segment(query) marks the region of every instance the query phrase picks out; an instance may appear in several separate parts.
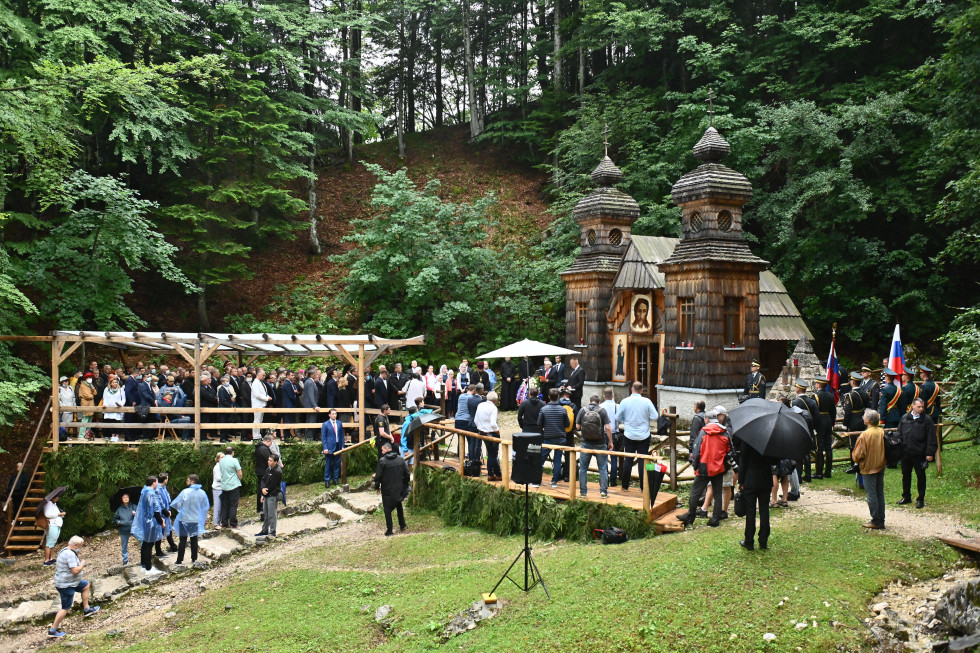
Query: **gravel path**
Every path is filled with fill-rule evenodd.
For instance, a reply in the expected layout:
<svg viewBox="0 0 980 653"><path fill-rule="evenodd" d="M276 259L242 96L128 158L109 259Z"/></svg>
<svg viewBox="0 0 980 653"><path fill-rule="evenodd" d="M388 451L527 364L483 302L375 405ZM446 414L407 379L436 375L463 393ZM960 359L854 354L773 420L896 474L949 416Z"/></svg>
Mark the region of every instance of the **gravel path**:
<svg viewBox="0 0 980 653"><path fill-rule="evenodd" d="M891 505L887 505L885 513L886 532L910 540L940 537L960 537L971 538L980 536L977 532L966 528L954 517L943 514L928 512L928 502L923 510ZM793 506L807 511L852 517L865 524L870 518L866 500L844 495L834 490L804 490L802 497Z"/></svg>

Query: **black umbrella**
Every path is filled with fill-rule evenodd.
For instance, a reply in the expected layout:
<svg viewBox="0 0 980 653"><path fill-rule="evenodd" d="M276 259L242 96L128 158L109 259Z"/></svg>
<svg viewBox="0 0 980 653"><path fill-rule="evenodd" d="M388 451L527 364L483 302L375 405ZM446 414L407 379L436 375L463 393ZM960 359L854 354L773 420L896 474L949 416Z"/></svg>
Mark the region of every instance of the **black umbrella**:
<svg viewBox="0 0 980 653"><path fill-rule="evenodd" d="M811 442L809 430L802 415L781 403L755 398L746 401L729 412L734 435L764 456L785 459L798 459L809 453Z"/></svg>
<svg viewBox="0 0 980 653"><path fill-rule="evenodd" d="M130 498L130 505L135 506L138 502L141 495L142 487L138 486L120 488L109 500L110 508L113 512L120 506L122 505L122 494L128 494Z"/></svg>
<svg viewBox="0 0 980 653"><path fill-rule="evenodd" d="M52 501L60 496L67 490L67 486L60 486L54 490L49 493L45 498L46 501Z"/></svg>
<svg viewBox="0 0 980 653"><path fill-rule="evenodd" d="M412 419L406 427L403 427L402 433L402 437L405 437L411 434L415 431L420 430L423 425L427 423L443 419L442 415L438 413L427 413L419 416L419 417Z"/></svg>

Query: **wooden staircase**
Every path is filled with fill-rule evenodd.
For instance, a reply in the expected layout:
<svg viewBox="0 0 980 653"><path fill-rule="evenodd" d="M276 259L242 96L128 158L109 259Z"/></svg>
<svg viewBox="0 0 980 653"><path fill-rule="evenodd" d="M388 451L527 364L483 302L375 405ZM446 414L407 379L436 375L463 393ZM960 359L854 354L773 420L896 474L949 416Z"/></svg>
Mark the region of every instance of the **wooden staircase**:
<svg viewBox="0 0 980 653"><path fill-rule="evenodd" d="M7 557L31 553L38 550L43 543L44 531L35 526L35 513L39 505L43 502L45 494L44 486L45 474L39 463L23 502L12 521L4 546L4 550Z"/></svg>
<svg viewBox="0 0 980 653"><path fill-rule="evenodd" d="M45 497L45 473L41 460L43 453L50 450L50 441L46 442L41 450L35 449L41 429L50 417L51 400L49 399L36 428L34 435L23 461L22 474L30 474L31 482L20 506L14 505L10 497L0 497L0 505L5 505L7 514L12 516L8 524L7 534L3 546L5 556L21 555L36 552L43 543L44 531L35 525L35 513Z"/></svg>

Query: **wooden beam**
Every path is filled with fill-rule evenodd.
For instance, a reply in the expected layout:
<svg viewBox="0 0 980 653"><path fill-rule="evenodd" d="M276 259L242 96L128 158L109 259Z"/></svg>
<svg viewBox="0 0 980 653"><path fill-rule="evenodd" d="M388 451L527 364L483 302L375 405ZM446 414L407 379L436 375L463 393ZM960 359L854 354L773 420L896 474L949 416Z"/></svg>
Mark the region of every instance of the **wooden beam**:
<svg viewBox="0 0 980 653"><path fill-rule="evenodd" d="M358 359L356 362L358 385L358 406L359 410L358 423L358 429L360 442L366 440L366 428L365 424L366 412L365 402L364 355L364 344L358 345Z"/></svg>
<svg viewBox="0 0 980 653"><path fill-rule="evenodd" d="M64 352L60 354L57 360L57 364L59 365L69 358L70 355L75 351L82 345L82 341L78 341L70 345ZM84 368L84 364L79 367Z"/></svg>
<svg viewBox="0 0 980 653"><path fill-rule="evenodd" d="M352 366L356 368L358 364L357 360L344 348L339 346L338 345L337 350Z"/></svg>
<svg viewBox="0 0 980 653"><path fill-rule="evenodd" d="M185 359L185 360L193 365L195 361L193 357L184 349L184 347L178 344L174 343L173 345L178 354Z"/></svg>
<svg viewBox="0 0 980 653"><path fill-rule="evenodd" d="M201 384L200 380L201 366L201 343L199 339L195 344L195 348L193 364L194 369L192 373L195 375L194 408L194 443L195 449L199 449L200 445L201 427Z"/></svg>
<svg viewBox="0 0 980 653"><path fill-rule="evenodd" d="M388 345L384 345L377 348L369 357L365 363L370 366L376 359L388 351Z"/></svg>

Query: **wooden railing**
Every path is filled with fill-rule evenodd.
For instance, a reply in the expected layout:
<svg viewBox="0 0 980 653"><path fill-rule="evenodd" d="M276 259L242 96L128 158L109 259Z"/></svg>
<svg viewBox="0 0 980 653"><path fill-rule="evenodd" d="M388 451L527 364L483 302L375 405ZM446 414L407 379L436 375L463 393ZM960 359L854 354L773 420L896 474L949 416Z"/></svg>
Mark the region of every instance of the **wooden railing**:
<svg viewBox="0 0 980 653"><path fill-rule="evenodd" d="M19 515L30 492L26 492L17 506L12 505L13 494L21 479L27 473L32 482L41 462L41 452L34 450L39 435L47 417L51 415L50 409L51 399L49 398L39 420L31 441L22 461L22 468L17 474L3 505L3 510L7 517L7 529L4 544L4 550L9 543L13 530L14 521ZM36 459L30 472L26 472L31 456L36 453Z"/></svg>

